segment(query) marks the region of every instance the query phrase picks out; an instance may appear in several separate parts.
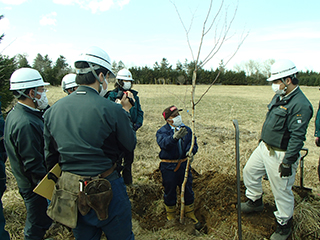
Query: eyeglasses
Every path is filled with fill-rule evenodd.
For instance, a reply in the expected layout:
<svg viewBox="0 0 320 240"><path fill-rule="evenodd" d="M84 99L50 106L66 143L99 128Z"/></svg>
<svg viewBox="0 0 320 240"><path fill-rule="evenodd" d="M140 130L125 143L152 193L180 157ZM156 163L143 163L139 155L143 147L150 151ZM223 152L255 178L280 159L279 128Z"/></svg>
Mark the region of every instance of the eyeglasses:
<svg viewBox="0 0 320 240"><path fill-rule="evenodd" d="M39 89L38 87L37 91L40 92L48 92L48 89L44 88Z"/></svg>

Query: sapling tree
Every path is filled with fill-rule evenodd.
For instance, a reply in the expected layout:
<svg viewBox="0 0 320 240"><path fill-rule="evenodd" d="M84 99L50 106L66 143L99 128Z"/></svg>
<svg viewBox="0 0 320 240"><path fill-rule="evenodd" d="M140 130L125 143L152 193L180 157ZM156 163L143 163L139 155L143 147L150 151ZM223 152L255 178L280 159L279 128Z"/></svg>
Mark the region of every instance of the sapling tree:
<svg viewBox="0 0 320 240"><path fill-rule="evenodd" d="M186 40L189 48L194 66L192 77L191 98L191 127L193 134L191 146L189 152L187 153L188 159L183 183L181 189L181 201L180 222L184 223L184 213L185 203L184 198L185 186L187 181L190 162L193 159L192 152L195 142L195 110L196 106L201 100L217 80L219 78L221 71L220 67L218 73L206 90L202 94L199 99L195 99L195 94L197 79L197 71L202 68L214 57L215 57L222 47L230 38L235 36L230 33L231 27L234 22L238 8L238 2L229 20L228 16L229 10L229 6L225 6L225 1L221 0L221 2L214 14L213 0L209 0L209 7L202 24L202 29L197 51L195 52L192 47L190 39L190 32L194 19L194 14L191 19L190 24L187 28L174 1L170 0L174 7L184 30L186 36ZM224 62L224 68L236 54L248 35L248 32L243 32L240 37L238 44L235 47L232 54ZM202 54L203 46L205 41L208 41L210 45L209 51ZM207 40L210 32L213 32L213 38ZM204 58L200 58L203 54Z"/></svg>

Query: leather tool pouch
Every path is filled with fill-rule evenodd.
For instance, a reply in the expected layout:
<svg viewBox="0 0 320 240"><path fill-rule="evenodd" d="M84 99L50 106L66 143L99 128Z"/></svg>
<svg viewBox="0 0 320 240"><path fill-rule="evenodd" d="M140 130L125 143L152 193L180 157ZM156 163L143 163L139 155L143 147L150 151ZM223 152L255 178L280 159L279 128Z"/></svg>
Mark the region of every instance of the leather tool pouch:
<svg viewBox="0 0 320 240"><path fill-rule="evenodd" d="M85 194L85 192L81 191L79 193L78 205L78 209L82 216L84 216L90 211L91 207L87 204L87 200L86 200L87 198Z"/></svg>
<svg viewBox="0 0 320 240"><path fill-rule="evenodd" d="M104 220L108 218L108 208L111 201L113 195L111 185L109 181L105 179L96 179L92 180L85 186L84 190L84 194L80 194L85 197L86 202L88 206L92 208L96 213L99 220ZM83 206L84 200L81 200L82 203L81 206L84 213L87 212L86 206L84 209ZM80 207L78 205L80 213Z"/></svg>
<svg viewBox="0 0 320 240"><path fill-rule="evenodd" d="M78 202L79 183L78 176L67 172L63 172L61 176L58 180L53 191L52 200L47 210L47 215L54 220L61 223L66 226L71 228L75 228L77 224L78 212L77 202Z"/></svg>

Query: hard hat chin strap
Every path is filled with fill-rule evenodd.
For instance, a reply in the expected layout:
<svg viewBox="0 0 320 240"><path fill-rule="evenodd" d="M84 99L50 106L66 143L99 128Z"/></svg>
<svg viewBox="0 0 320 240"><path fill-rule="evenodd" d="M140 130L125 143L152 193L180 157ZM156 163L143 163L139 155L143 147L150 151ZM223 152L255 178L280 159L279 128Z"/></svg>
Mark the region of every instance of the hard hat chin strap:
<svg viewBox="0 0 320 240"><path fill-rule="evenodd" d="M92 65L91 63L87 62L89 66L89 68L76 68L76 73L82 75L82 74L86 74L90 72L92 72L95 77L100 82L99 78L96 73L95 70L99 69L101 67L97 65Z"/></svg>
<svg viewBox="0 0 320 240"><path fill-rule="evenodd" d="M288 83L287 85L284 78L281 79L282 82L285 86L286 87L282 90L286 91L288 87Z"/></svg>
<svg viewBox="0 0 320 240"><path fill-rule="evenodd" d="M101 82L99 76L97 75L94 68L92 64L88 62L89 68L90 66L91 71L100 84L103 84L102 80Z"/></svg>
<svg viewBox="0 0 320 240"><path fill-rule="evenodd" d="M35 108L39 107L38 106L38 104L35 98L36 94L37 96L37 91L38 87L35 87L34 89L35 93L33 98L28 95L22 91L20 90L16 90L19 94L19 95L14 97L19 98L22 96L23 96L32 100L35 105Z"/></svg>

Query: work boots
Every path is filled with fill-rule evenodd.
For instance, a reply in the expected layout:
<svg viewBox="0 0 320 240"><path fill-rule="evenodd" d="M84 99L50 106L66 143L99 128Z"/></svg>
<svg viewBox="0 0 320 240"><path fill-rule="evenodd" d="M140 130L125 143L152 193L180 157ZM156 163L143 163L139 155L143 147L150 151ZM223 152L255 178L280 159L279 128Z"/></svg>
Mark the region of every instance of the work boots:
<svg viewBox="0 0 320 240"><path fill-rule="evenodd" d="M262 201L262 197L258 199L255 201L250 200L252 199L248 199L248 201L244 203L241 203L241 211L244 213L261 212L263 210L264 206Z"/></svg>
<svg viewBox="0 0 320 240"><path fill-rule="evenodd" d="M287 239L290 235L292 231L292 224L293 220L291 217L290 220L284 225L280 225L276 220L277 224L277 227L275 232L271 235L270 240L287 240Z"/></svg>
<svg viewBox="0 0 320 240"><path fill-rule="evenodd" d="M192 219L194 223L196 229L199 230L202 228L202 225L196 217L194 213L194 203L193 203L189 205L185 205L185 213L186 217Z"/></svg>
<svg viewBox="0 0 320 240"><path fill-rule="evenodd" d="M176 208L175 204L174 206L169 206L165 205L165 207L167 215L167 220L171 221L172 220L175 218Z"/></svg>

